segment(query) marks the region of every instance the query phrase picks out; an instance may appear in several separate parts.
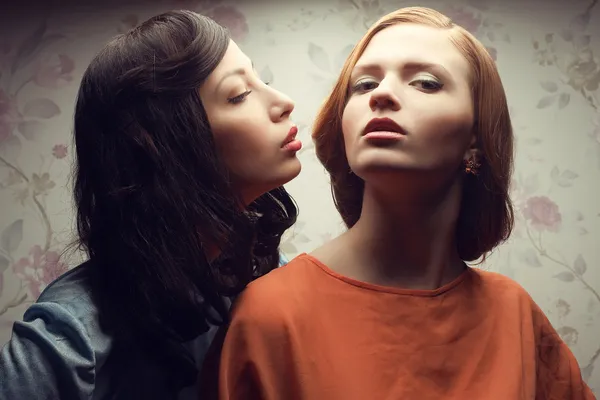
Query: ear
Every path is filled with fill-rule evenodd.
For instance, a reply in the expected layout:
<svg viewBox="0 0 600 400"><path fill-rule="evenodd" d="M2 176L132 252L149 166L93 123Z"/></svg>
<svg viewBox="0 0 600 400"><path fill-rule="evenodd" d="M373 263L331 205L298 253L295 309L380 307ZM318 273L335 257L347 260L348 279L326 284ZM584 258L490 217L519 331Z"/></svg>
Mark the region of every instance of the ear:
<svg viewBox="0 0 600 400"><path fill-rule="evenodd" d="M470 160L474 160L475 162L479 162L481 156L481 152L479 148L478 147L477 139L474 133L471 137L470 147L466 150L463 159L465 161Z"/></svg>

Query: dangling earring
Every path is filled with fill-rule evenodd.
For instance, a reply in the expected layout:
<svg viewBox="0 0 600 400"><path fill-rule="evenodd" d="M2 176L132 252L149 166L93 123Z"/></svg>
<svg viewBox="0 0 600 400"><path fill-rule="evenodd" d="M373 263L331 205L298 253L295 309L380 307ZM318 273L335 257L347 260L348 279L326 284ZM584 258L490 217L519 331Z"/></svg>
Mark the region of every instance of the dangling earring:
<svg viewBox="0 0 600 400"><path fill-rule="evenodd" d="M464 160L465 168L464 166L465 173L474 175L478 175L481 164L476 161L474 157L472 157L467 160Z"/></svg>

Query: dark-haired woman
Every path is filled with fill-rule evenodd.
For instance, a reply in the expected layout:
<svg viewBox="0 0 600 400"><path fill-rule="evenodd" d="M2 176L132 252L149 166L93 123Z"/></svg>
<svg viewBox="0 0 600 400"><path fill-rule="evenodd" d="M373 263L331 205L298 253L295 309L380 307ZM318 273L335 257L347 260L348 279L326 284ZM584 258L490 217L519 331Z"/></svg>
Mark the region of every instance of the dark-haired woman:
<svg viewBox="0 0 600 400"><path fill-rule="evenodd" d="M12 337L0 354L0 399L175 399L196 398L195 385L198 370L217 326L228 320L229 299L241 291L249 282L278 266L280 259L278 247L282 233L295 222L297 211L292 200L282 186L301 172L296 153L302 145L294 138L297 131L290 119L294 102L259 79L250 60L230 38L226 30L210 19L189 11L175 11L153 17L128 33L115 38L101 50L84 73L76 104L74 134L76 151L74 197L77 214L78 243L90 259L55 281L26 312L23 321L15 322Z"/></svg>

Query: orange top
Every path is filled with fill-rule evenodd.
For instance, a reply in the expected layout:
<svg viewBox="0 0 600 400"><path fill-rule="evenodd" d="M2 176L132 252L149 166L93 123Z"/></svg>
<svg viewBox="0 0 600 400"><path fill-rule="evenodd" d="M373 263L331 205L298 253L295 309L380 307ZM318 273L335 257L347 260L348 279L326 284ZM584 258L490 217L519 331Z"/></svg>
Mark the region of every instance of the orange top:
<svg viewBox="0 0 600 400"><path fill-rule="evenodd" d="M521 286L500 274L469 268L452 282L436 290L404 290L368 284L340 276L310 255L303 254L286 265L253 282L243 293L234 308L232 320L223 345L219 378L219 399L301 400L395 400L399 399L424 400L518 400L544 400L595 399L594 395L583 380L576 360L543 313Z"/></svg>

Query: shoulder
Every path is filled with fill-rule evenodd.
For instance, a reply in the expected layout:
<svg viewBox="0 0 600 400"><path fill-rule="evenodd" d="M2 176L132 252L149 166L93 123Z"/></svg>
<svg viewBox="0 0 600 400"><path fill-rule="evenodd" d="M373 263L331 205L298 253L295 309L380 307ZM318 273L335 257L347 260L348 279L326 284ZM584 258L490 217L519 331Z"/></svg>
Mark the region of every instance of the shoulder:
<svg viewBox="0 0 600 400"><path fill-rule="evenodd" d="M80 350L91 352L86 356L95 359L98 363L102 363L112 345L112 338L101 329L99 318L99 310L92 294L90 281L92 264L88 261L74 268L61 276L49 285L42 293L35 303L26 310L22 321L15 323L15 330L22 329L26 327L35 327L36 331L45 336L53 336L57 339L66 340L74 345L79 346Z"/></svg>
<svg viewBox="0 0 600 400"><path fill-rule="evenodd" d="M268 325L280 321L294 312L299 312L306 300L306 296L315 278L315 273L319 274L318 270L305 255L300 255L291 260L285 265L272 271L250 283L237 299L232 308L232 319L237 322L262 323Z"/></svg>
<svg viewBox="0 0 600 400"><path fill-rule="evenodd" d="M480 299L494 312L503 315L512 320L517 321L530 329L534 329L536 336L540 335L539 328L548 325L549 323L544 313L527 290L518 282L502 274L478 268L472 268L472 286L474 293Z"/></svg>
<svg viewBox="0 0 600 400"><path fill-rule="evenodd" d="M37 310L43 310L50 311L54 310L66 313L72 317L77 319L84 325L95 325L98 318L98 308L92 294L91 275L92 264L88 261L74 268L61 276L50 284L42 293L36 301L33 306L28 309L25 314L24 319L28 320L37 317Z"/></svg>
<svg viewBox="0 0 600 400"><path fill-rule="evenodd" d="M92 265L90 261L86 261L65 273L52 282L45 288L36 301L36 303L59 303L67 307L81 302L88 303L92 302L91 297L91 271Z"/></svg>
<svg viewBox="0 0 600 400"><path fill-rule="evenodd" d="M297 290L303 287L304 284L314 278L315 266L307 255L301 254L280 267L257 279L249 284L240 297L254 301L269 301L276 297L284 295L288 297Z"/></svg>
<svg viewBox="0 0 600 400"><path fill-rule="evenodd" d="M88 396L93 390L97 369L103 362L110 346L109 338L103 337L96 323L95 311L90 313L88 309L95 309L91 304L89 294L81 280L85 272L85 267L78 267L60 277L49 286L35 303L26 310L23 320L14 322L11 337L0 352L0 379L11 383L4 390L15 398L33 398L35 393L45 393L52 398L62 398L68 393L79 397ZM57 364L62 366L60 377L55 374Z"/></svg>
<svg viewBox="0 0 600 400"><path fill-rule="evenodd" d="M543 311L526 289L514 280L501 274L480 269L473 269L474 273L474 281L483 287L486 295L490 298L506 312L518 313L523 323L530 324L534 330L535 334L538 339L547 335L555 337L556 335L551 323Z"/></svg>
<svg viewBox="0 0 600 400"><path fill-rule="evenodd" d="M474 284L499 299L510 299L522 301L529 303L534 303L531 297L524 287L516 281L500 273L490 271L480 268L472 268L472 279Z"/></svg>

